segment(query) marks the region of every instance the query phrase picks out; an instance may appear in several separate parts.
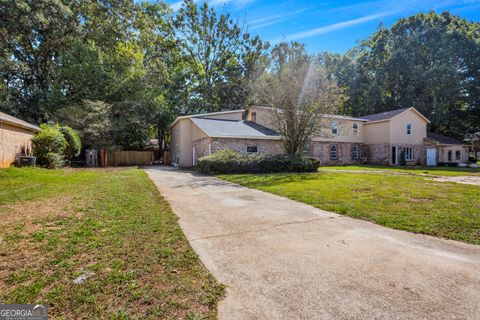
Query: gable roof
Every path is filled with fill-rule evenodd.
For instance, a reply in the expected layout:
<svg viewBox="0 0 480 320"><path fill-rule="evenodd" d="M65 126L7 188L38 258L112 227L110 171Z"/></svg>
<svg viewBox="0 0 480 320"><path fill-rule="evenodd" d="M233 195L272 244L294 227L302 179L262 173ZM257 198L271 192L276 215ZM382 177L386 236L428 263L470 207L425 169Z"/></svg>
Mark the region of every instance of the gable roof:
<svg viewBox="0 0 480 320"><path fill-rule="evenodd" d="M405 108L388 111L369 115L363 116L360 118L368 120L367 124L373 122L388 121L394 118L407 111L411 110L418 114L421 117L427 122L430 123L430 120L428 119L417 110L413 107L407 107L409 108Z"/></svg>
<svg viewBox="0 0 480 320"><path fill-rule="evenodd" d="M173 127L178 121L182 119L195 118L199 117L203 118L207 117L211 115L220 115L224 114L241 113L245 112L245 110L243 109L237 109L239 110L235 110L221 111L217 112L205 113L190 115L178 116L170 126L171 127Z"/></svg>
<svg viewBox="0 0 480 320"><path fill-rule="evenodd" d="M376 121L389 120L398 115L409 109L410 108L404 108L400 109L394 110L378 113L365 116L362 116L362 118L370 121Z"/></svg>
<svg viewBox="0 0 480 320"><path fill-rule="evenodd" d="M17 118L2 112L0 112L0 122L3 121L13 125L18 126L36 131L40 130L41 129L37 126Z"/></svg>
<svg viewBox="0 0 480 320"><path fill-rule="evenodd" d="M280 135L275 131L253 122L249 121L228 120L205 118L196 118L192 117L191 121L209 137L224 138L238 138L261 139L280 139Z"/></svg>
<svg viewBox="0 0 480 320"><path fill-rule="evenodd" d="M442 134L435 133L431 132L427 132L427 138L428 138L435 141L440 144L462 145L465 145L465 143L457 139L442 135Z"/></svg>

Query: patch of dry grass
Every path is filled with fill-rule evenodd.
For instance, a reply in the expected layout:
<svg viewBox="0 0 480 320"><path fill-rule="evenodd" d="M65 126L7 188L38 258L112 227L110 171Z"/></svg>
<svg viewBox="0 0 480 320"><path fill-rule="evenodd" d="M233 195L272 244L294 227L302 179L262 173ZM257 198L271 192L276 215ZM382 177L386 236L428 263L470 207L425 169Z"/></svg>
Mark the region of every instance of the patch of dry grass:
<svg viewBox="0 0 480 320"><path fill-rule="evenodd" d="M223 296L223 289L207 271L189 245L177 223L176 217L142 170L74 170L9 169L0 171L0 303L47 303L52 318L111 318L116 319L139 318L193 319L215 318L217 301ZM83 274L92 274L83 284L74 284L73 280Z"/></svg>

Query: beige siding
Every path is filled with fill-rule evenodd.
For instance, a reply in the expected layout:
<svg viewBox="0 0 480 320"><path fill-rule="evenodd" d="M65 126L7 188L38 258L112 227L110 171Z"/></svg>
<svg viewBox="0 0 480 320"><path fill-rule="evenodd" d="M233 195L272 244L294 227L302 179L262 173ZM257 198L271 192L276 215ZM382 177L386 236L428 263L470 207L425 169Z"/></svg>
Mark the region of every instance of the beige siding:
<svg viewBox="0 0 480 320"><path fill-rule="evenodd" d="M314 137L311 141L325 141L336 142L359 143L364 143L364 127L363 122L359 121L343 119L327 119L323 121L322 127L321 134ZM338 131L337 135L332 135L332 126L334 120L337 124ZM356 135L354 135L353 124L357 124L358 129Z"/></svg>
<svg viewBox="0 0 480 320"><path fill-rule="evenodd" d="M265 108L259 107L251 107L247 116L247 120L249 121L253 121L253 113L255 113L255 122L268 128L275 130L272 118L272 111Z"/></svg>
<svg viewBox="0 0 480 320"><path fill-rule="evenodd" d="M414 111L410 110L390 120L390 130L389 135L391 144L418 145L422 145L427 131L427 122L419 115ZM406 130L407 124L412 124L412 134L408 135Z"/></svg>
<svg viewBox="0 0 480 320"><path fill-rule="evenodd" d="M13 126L3 122L0 122L0 167L7 167L16 161L17 157L21 154L22 147L26 147L31 151L31 139L34 133L32 130L24 129L19 127Z"/></svg>
<svg viewBox="0 0 480 320"><path fill-rule="evenodd" d="M214 114L210 115L202 116L199 118L221 119L228 120L242 120L242 119L244 112L243 110L241 111L229 113Z"/></svg>
<svg viewBox="0 0 480 320"><path fill-rule="evenodd" d="M186 119L181 119L176 123L172 129L172 163L177 164L182 167L188 167L192 166L193 145L192 136L192 121L188 118Z"/></svg>
<svg viewBox="0 0 480 320"><path fill-rule="evenodd" d="M468 148L460 145L449 145L445 146L439 146L437 149L437 153L438 162L441 163L464 163L468 162ZM460 160L456 160L456 152L460 150ZM451 160L448 159L448 152L451 151L452 155Z"/></svg>
<svg viewBox="0 0 480 320"><path fill-rule="evenodd" d="M390 143L390 138L389 121L382 122L373 123L369 124L367 123L363 125L364 132L364 140L366 144L386 144Z"/></svg>

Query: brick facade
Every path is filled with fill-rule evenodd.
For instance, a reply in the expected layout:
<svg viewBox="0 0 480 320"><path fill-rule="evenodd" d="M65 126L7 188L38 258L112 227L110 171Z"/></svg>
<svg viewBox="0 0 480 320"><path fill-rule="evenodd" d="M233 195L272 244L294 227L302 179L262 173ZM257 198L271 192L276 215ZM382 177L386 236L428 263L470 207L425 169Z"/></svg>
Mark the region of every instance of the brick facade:
<svg viewBox="0 0 480 320"><path fill-rule="evenodd" d="M390 144L370 144L366 145L366 151L367 163L372 164L385 165L389 165L391 162L391 148Z"/></svg>
<svg viewBox="0 0 480 320"><path fill-rule="evenodd" d="M233 150L239 153L246 154L247 152L247 146L254 146L258 147L258 153L261 154L271 155L278 154L283 154L284 150L282 141L278 140L254 139L238 139L216 138L211 138L211 148L212 153L220 150L228 148Z"/></svg>
<svg viewBox="0 0 480 320"><path fill-rule="evenodd" d="M21 154L22 148L27 148L31 151L31 139L33 136L34 132L29 130L7 124L8 123L0 123L0 167L8 167L17 160L19 155Z"/></svg>
<svg viewBox="0 0 480 320"><path fill-rule="evenodd" d="M320 160L321 165L330 165L353 164L357 164L364 163L366 159L366 148L364 144L360 143L334 142L336 143L328 142L324 142L312 141L309 146L309 155ZM332 159L331 149L333 145L336 146L336 151L337 155L336 159ZM358 158L354 159L354 145L358 146Z"/></svg>
<svg viewBox="0 0 480 320"><path fill-rule="evenodd" d="M210 152L209 147L210 149L209 145L211 144L211 138L207 137L200 139L193 142L193 147L194 145L196 155L196 159L200 158L204 156L209 155Z"/></svg>

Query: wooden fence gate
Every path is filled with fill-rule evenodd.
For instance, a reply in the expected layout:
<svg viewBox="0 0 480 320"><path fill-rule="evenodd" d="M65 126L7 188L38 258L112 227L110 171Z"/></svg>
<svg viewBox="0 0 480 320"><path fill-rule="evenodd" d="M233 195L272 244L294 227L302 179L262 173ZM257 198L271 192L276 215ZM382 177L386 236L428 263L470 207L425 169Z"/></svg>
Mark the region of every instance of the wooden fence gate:
<svg viewBox="0 0 480 320"><path fill-rule="evenodd" d="M148 165L153 163L154 159L154 151L117 151L115 152L107 152L107 161L108 166L123 166L144 165Z"/></svg>

